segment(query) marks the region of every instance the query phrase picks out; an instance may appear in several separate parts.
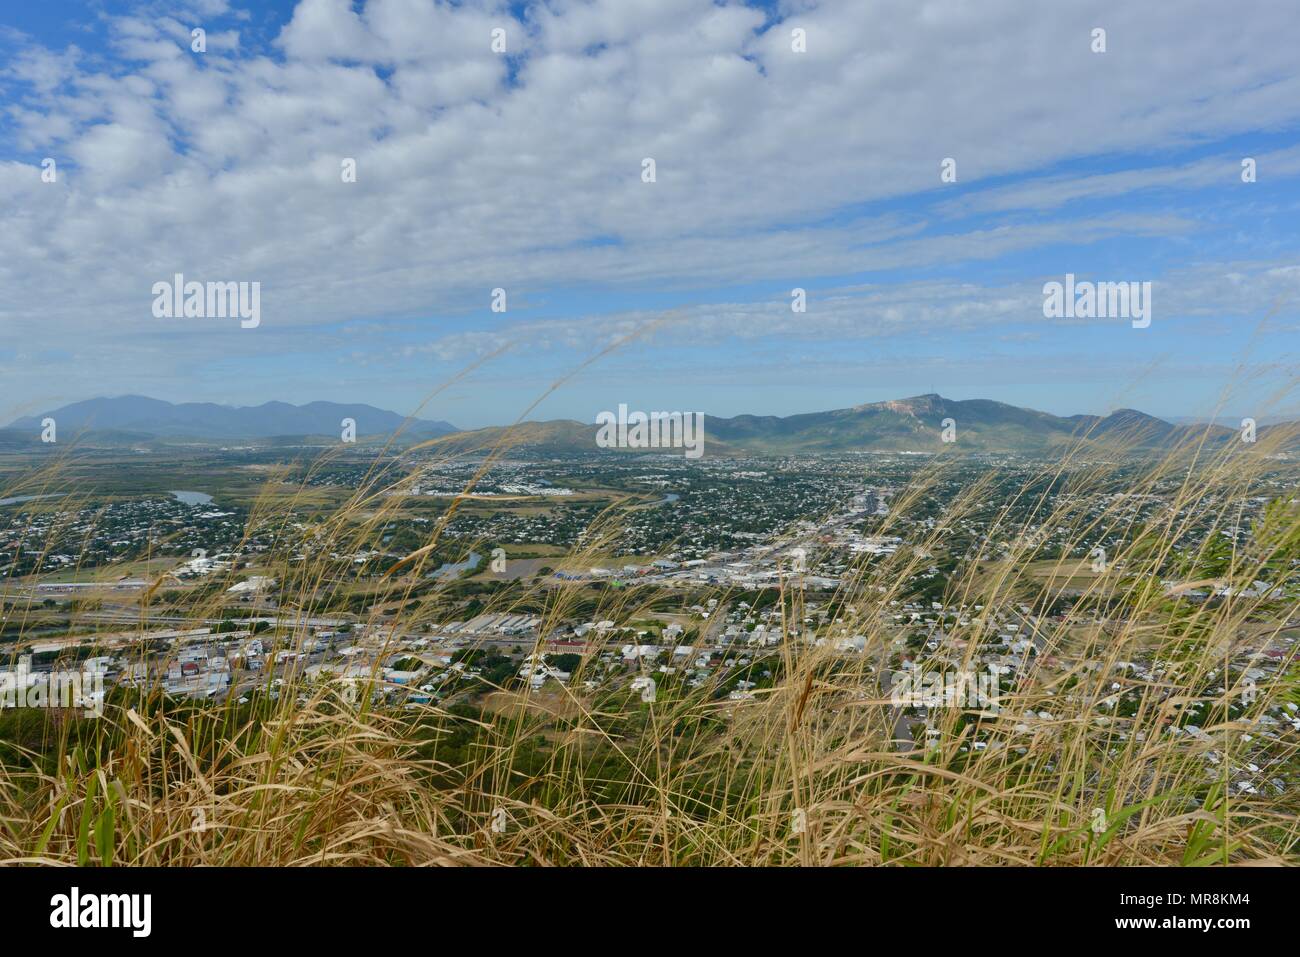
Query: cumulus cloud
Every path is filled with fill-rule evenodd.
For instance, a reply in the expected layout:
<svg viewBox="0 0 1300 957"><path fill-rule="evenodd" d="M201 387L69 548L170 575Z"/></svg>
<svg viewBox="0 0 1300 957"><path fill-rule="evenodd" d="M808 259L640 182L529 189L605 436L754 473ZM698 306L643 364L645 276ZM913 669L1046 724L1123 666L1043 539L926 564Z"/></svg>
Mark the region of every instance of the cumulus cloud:
<svg viewBox="0 0 1300 957"><path fill-rule="evenodd" d="M0 159L0 193L10 227L0 233L0 347L38 334L106 348L152 336L181 365L199 340L239 354L238 334L160 324L150 313L151 283L171 276L262 282L262 348L297 349L295 333L355 319L401 318L425 323L424 342L398 347L407 354L460 355L522 330L560 344L581 339L572 316L467 332L453 319L483 305L498 285L521 298L560 289L671 290L719 300L717 290L798 279L811 287L875 272L952 269L1068 244L1193 236L1203 223L1179 210L1098 215L1085 205L1161 187L1203 188L1234 172L1231 153L1098 175L1053 173L1054 166L1088 157L1149 155L1254 129L1285 129L1300 121L1300 75L1293 62L1300 21L1271 14L1271 4L1192 0L1174 7L1109 0L1084 7L1014 0L783 3L775 13L713 0L554 0L517 15L503 2L302 0L268 43L255 38L237 2L194 0L172 16L149 5L103 21L97 48L26 46L2 72L15 150ZM907 277L898 288L847 297L801 327L812 334L879 335L900 325L993 323L1026 304L1042 266L1036 263L1014 282L969 283ZM794 333L752 290L727 307L694 310L707 337ZM1300 174L1296 148L1279 148L1260 162L1275 177ZM941 158L957 159L960 194L945 193L938 174ZM190 25L197 18L208 24L208 52L190 51ZM1099 57L1087 45L1093 25L1106 25L1110 51ZM590 321L621 329L633 311L617 309ZM41 157L59 162L58 182L41 182ZM807 53L791 50L792 29L806 31ZM641 181L644 158L656 160L657 182ZM491 50L492 30L505 30L506 55ZM343 161L356 160L357 182L341 181Z"/></svg>

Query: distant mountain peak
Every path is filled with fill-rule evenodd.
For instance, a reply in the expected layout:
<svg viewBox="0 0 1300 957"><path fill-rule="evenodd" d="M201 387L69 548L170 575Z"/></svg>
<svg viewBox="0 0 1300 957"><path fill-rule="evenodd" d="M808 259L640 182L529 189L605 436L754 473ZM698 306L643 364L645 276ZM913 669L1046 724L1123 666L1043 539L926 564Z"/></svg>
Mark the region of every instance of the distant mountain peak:
<svg viewBox="0 0 1300 957"><path fill-rule="evenodd" d="M247 407L192 402L176 404L139 395L125 395L80 401L38 415L19 418L8 427L16 431L39 430L42 418L53 417L63 435L86 431L134 433L138 436L213 440L226 439L256 439L283 436L339 436L343 418L355 420L358 436L392 434L400 428L408 435L423 437L443 435L459 431L448 422L414 419L361 403L312 402L301 406L275 401Z"/></svg>
<svg viewBox="0 0 1300 957"><path fill-rule="evenodd" d="M919 413L932 411L949 403L947 399L936 393L929 393L901 399L879 401L855 406L849 411L858 412L874 410L886 410L905 415L915 415Z"/></svg>

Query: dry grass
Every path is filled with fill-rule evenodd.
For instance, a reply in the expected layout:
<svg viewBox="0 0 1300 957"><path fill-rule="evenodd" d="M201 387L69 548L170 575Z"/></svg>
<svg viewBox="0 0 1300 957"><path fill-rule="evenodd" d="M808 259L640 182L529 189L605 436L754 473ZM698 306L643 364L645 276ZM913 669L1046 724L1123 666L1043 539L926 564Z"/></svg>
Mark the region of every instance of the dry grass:
<svg viewBox="0 0 1300 957"><path fill-rule="evenodd" d="M930 665L983 670L978 658L999 646L991 624L998 616L1019 619L1040 649L1003 691L999 714L932 708L937 747L891 745L899 717L881 675L897 665L908 629L894 620L911 580L988 499L995 477L971 484L947 504L927 539L853 568L836 597L842 632L866 637L866 652L850 656L804 641L804 599L792 576L780 591L785 638L774 650L774 678L745 702L664 679L652 704L627 689L628 675L612 690L583 691L586 662L555 707L535 707L526 693L497 693L488 709L383 706L337 682L289 681L278 697L206 707L177 703L155 691L112 703L100 720L80 720L63 711L24 716L26 734L0 772L0 859L11 862L135 865L762 865L819 864L997 865L1270 864L1297 860L1297 733L1283 719L1300 697L1295 656L1300 528L1294 486L1225 558L1214 546L1258 487L1277 436L1248 449L1191 443L1133 472L1134 450L1082 439L987 521L987 533L947 582L946 604L983 607L945 628ZM311 489L285 497L282 473L267 476L268 498L253 509L249 527L274 523L290 509L314 516L306 529L283 528L312 547L307 562L280 561L281 605L308 616L325 607L351 553L367 546L401 507L401 469L372 474L343 508L313 514ZM385 628L412 632L439 612L440 591L420 590L448 518L431 529L429 543L388 574ZM1280 587L1273 595L1191 601L1170 599L1162 580L1196 581L1213 558L1215 581L1243 586L1262 578ZM591 592L576 585L531 587L509 607L540 607L543 635ZM1044 558L1041 530L1061 528L1076 549L1111 542L1107 574L1078 574L1080 558ZM617 542L621 511L615 506L591 528L580 553L547 564L581 566ZM601 591L595 618L644 618L651 594L631 588ZM937 488L953 465L942 461L895 497L893 515L903 514ZM1250 689L1241 663L1254 656L1269 675ZM1121 662L1160 662L1160 674L1143 681ZM1255 782L1284 781L1248 794L1236 785L1252 762ZM141 607L143 629L167 583L161 577ZM57 469L27 486L58 492ZM216 598L190 612L197 620L219 612ZM1138 496L1160 492L1160 504L1137 509ZM1066 483L1070 494L1045 495L1047 481ZM285 634L295 644L307 639L305 626ZM1067 591L1063 620L1050 619Z"/></svg>

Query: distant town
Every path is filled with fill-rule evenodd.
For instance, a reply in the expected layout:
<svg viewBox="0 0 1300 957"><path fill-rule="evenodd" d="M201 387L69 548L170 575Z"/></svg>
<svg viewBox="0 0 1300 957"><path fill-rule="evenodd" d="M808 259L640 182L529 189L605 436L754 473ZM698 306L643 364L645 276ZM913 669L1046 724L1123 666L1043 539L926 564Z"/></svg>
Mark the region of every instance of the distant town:
<svg viewBox="0 0 1300 957"><path fill-rule="evenodd" d="M101 676L103 689L159 690L177 699L224 704L291 696L302 704L326 685L388 708L502 703L517 696L593 701L615 691L697 694L735 708L774 686L790 655L814 649L850 660L874 677L878 696L926 671L976 670L1009 691L1027 678L1075 671L1079 629L1115 627L1103 613L1067 617L1071 595L1082 595L1109 571L1095 556L1122 546L1116 533L1081 543L1074 528L1026 524L1007 494L1042 475L1034 457L984 454L970 457L916 494L903 494L932 465L925 454L891 453L689 461L664 455L440 459L435 453L385 462L358 451L284 475L281 486L253 494L240 482L265 471L271 452L213 452L207 491L125 495L109 487L11 497L0 506L0 571L5 581L1 681L40 682L43 673L72 664ZM1049 605L1031 598L995 609L953 599L948 583L959 566L995 569L1029 544L1036 560L1030 572L1055 585ZM1252 682L1266 683L1294 655L1298 621L1287 621L1227 650L1222 662ZM1177 485L1135 493L1119 491L1082 500L1075 521L1141 522L1160 512ZM1214 531L1216 555L1242 547L1270 500L1295 493L1281 467L1232 507L1233 524ZM1172 665L1137 655L1111 667L1113 693L1097 703L1101 713L1119 715ZM888 744L904 749L937 739L923 701L896 702ZM373 506L322 550L321 505L353 498L369 484ZM1232 594L1229 585L1181 579L1172 572L1156 584L1163 594L1182 603L1217 601ZM1262 756L1239 758L1231 773L1241 790L1282 789L1285 777ZM1261 751L1300 732L1300 716L1293 704L1258 718ZM1295 599L1295 579L1252 582L1246 595ZM947 511L980 479L985 483L958 521L934 539ZM1071 502L1069 481L1044 483L1048 511ZM907 570L907 579L871 584L870 568L885 561ZM1202 527L1184 527L1175 550L1201 549ZM977 731L960 748L1015 746ZM1016 719L1024 734L1053 717L1042 711ZM989 635L972 661L966 651L972 626ZM859 606L874 603L879 621L864 623ZM1195 736L1199 725L1191 719L1171 729ZM191 469L154 452L167 469ZM125 469L152 470L138 455ZM1016 528L1016 540L1000 538L1000 527Z"/></svg>

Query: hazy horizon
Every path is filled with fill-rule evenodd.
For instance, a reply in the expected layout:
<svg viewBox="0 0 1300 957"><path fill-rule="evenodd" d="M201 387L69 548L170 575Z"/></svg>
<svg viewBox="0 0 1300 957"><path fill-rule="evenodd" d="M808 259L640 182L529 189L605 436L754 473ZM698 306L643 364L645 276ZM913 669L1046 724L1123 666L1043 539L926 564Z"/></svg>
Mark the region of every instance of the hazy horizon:
<svg viewBox="0 0 1300 957"><path fill-rule="evenodd" d="M722 414L706 409L677 411L696 411L718 418L730 418L742 415L785 417L835 411L886 402L913 399L936 394L942 399L959 402L975 400L1003 401L988 395L946 395L941 393L913 392L831 408L820 409L802 408L787 412L773 412L762 409L750 409ZM286 404L299 407L317 402L327 402L340 405L367 405L402 416L425 421L445 422L462 431L511 425L515 419L480 422L468 425L449 420L432 407L421 409L390 409L377 402L361 398L344 398L314 399ZM1221 410L1212 416L1162 416L1147 409L1116 405L1104 409L1062 410L1021 406L1008 402L1005 404L1066 418L1078 415L1106 416L1123 409L1132 409L1175 424L1197 424L1208 423L1236 425L1236 413ZM168 402L173 405L210 404L233 410L254 409L271 403L286 403L283 399L272 398L238 403L206 400L168 399L136 393L121 393L109 395L96 395L67 402L63 406L127 398L136 398ZM525 421L571 420L594 425L596 412L584 418L581 414L567 415L545 415L540 413L527 417ZM1284 415L1254 416L1260 425L1278 424L1297 420ZM12 427L19 420L57 409L50 408L22 414L0 422L0 429Z"/></svg>

